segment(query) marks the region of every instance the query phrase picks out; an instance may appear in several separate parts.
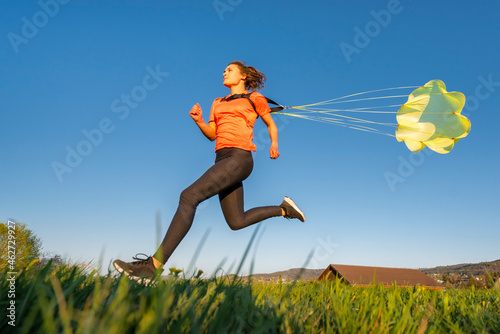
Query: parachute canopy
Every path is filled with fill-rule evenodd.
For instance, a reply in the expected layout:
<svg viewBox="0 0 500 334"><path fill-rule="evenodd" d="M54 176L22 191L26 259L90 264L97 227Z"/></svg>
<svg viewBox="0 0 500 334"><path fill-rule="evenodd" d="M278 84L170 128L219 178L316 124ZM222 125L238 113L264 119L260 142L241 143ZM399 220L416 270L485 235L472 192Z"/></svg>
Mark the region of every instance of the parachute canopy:
<svg viewBox="0 0 500 334"><path fill-rule="evenodd" d="M465 96L459 92L447 92L445 84L439 80L431 80L423 86L413 91L409 96L408 100L399 110L397 114L397 119L398 125L395 135L398 141L404 141L407 146L412 152L417 153L425 147L442 154L450 152L456 142L462 138L466 137L470 131L471 125L470 121L464 116L460 114L465 104Z"/></svg>

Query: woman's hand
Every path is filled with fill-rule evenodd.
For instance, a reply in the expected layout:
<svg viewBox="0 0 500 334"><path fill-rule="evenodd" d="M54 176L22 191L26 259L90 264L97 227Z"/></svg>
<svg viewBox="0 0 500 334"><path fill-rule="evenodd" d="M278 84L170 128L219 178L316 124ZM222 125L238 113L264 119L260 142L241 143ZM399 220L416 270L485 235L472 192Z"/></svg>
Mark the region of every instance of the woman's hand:
<svg viewBox="0 0 500 334"><path fill-rule="evenodd" d="M196 123L200 129L203 134L211 141L216 140L215 122L211 122L208 124L203 120L202 115L202 110L199 104L197 102L192 108L189 113L191 117Z"/></svg>
<svg viewBox="0 0 500 334"><path fill-rule="evenodd" d="M271 145L270 151L270 155L271 159L276 159L278 158L280 154L279 153L277 145Z"/></svg>
<svg viewBox="0 0 500 334"><path fill-rule="evenodd" d="M193 120L197 123L198 123L201 121L203 121L202 114L202 110L199 104L197 102L191 109L189 113L189 114Z"/></svg>

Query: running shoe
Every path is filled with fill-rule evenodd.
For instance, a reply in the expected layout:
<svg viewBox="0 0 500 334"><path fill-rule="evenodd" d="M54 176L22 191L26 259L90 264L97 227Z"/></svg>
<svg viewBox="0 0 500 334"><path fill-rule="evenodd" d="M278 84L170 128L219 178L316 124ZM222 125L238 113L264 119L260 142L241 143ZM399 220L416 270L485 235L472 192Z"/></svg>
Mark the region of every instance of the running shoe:
<svg viewBox="0 0 500 334"><path fill-rule="evenodd" d="M120 260L114 260L113 265L118 272L123 273L131 278L135 280L144 282L148 283L152 280L155 275L159 276L164 269L157 269L154 265L152 256L148 256L141 253L132 258L136 261L129 262L125 262ZM139 258L139 255L141 255L146 258Z"/></svg>
<svg viewBox="0 0 500 334"><path fill-rule="evenodd" d="M284 209L285 213L285 218L290 219L296 218L303 222L305 221L305 217L304 213L300 210L291 198L285 196L283 201L280 206L280 207Z"/></svg>

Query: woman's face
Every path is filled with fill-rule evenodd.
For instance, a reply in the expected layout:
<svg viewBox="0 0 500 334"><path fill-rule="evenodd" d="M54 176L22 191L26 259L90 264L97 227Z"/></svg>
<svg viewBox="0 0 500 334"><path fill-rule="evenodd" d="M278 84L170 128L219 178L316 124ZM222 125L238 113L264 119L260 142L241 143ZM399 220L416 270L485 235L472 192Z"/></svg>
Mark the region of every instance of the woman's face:
<svg viewBox="0 0 500 334"><path fill-rule="evenodd" d="M223 73L223 84L227 87L229 87L237 85L243 82L243 85L246 77L246 75L242 74L237 64L231 64L226 67L226 68Z"/></svg>

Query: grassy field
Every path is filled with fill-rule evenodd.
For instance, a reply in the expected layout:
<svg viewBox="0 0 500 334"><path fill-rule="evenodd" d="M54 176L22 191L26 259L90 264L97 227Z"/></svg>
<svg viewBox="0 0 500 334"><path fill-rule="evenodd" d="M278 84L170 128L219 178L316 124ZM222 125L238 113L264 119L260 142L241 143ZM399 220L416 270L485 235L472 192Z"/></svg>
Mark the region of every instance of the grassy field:
<svg viewBox="0 0 500 334"><path fill-rule="evenodd" d="M7 323L13 319L2 315L0 323L1 333L158 333L167 332L178 333L420 333L500 333L500 291L465 289L430 290L420 287L412 288L384 287L378 286L366 288L347 286L338 280L329 282L299 281L295 283L261 283L227 277L207 279L171 278L146 286L122 277L110 275L102 276L82 271L81 267L53 266L49 264L40 268L32 267L17 275L13 286L6 269L0 273L2 294L0 298L1 309L9 314L8 308L12 299L7 292L15 291L15 328Z"/></svg>

